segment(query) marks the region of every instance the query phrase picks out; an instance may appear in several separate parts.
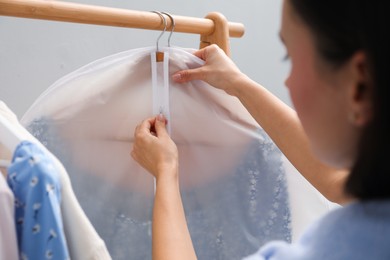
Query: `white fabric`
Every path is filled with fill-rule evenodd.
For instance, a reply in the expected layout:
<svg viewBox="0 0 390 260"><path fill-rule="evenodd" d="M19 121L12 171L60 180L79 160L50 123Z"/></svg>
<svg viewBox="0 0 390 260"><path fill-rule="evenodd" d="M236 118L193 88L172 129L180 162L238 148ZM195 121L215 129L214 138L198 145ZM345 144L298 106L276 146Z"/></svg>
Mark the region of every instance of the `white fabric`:
<svg viewBox="0 0 390 260"><path fill-rule="evenodd" d="M164 60L158 63L156 59L156 54L152 52L151 55L152 78L153 98L153 115L161 114L160 113L164 115L167 120L167 129L168 133L171 133L170 114L169 89L169 52L164 52Z"/></svg>
<svg viewBox="0 0 390 260"><path fill-rule="evenodd" d="M9 165L12 157L13 152L14 151L9 148L15 146L13 145L6 145L6 142L8 142L9 134L3 135L0 130L0 168L1 166L6 174L6 169ZM14 125L11 123L15 122L19 122L16 116L7 106L1 99L0 102L0 116L3 120L3 122L7 120L6 124L9 125ZM7 126L1 126L1 121L0 123L0 128L4 128ZM22 140L18 140L16 146L20 141ZM19 133L14 136L19 136ZM7 129L3 129L4 132ZM13 127L9 128L10 129Z"/></svg>
<svg viewBox="0 0 390 260"><path fill-rule="evenodd" d="M94 260L107 260L111 259L110 255L103 240L99 236L85 214L77 200L77 199L73 191L69 177L64 167L57 158L53 156L56 166L60 172L62 183L62 203L61 207L65 233L67 240L70 255L71 259Z"/></svg>
<svg viewBox="0 0 390 260"><path fill-rule="evenodd" d="M14 260L18 259L18 250L17 245L16 230L14 218L14 196L7 183L2 172L0 170L0 260ZM6 120L13 122L17 120L16 117L0 99L0 115ZM3 165L0 166L1 167L5 166L10 160L12 156L12 152L8 151L6 147L2 145L2 140L0 140L0 159L2 159Z"/></svg>
<svg viewBox="0 0 390 260"><path fill-rule="evenodd" d="M200 67L204 62L187 51L179 48L166 48L161 51L170 54L165 56L164 65L156 64L152 57L156 48L145 48L120 53L91 63L59 80L41 95L23 117L22 123L63 162L69 172L77 195L84 210L106 242L114 259L151 259L151 220L153 201L153 178L130 157L134 129L137 124L161 110L169 117L171 137L178 146L181 190L190 231L199 259L237 259L255 252L259 246L272 239L291 241L289 197L287 193L285 176L296 171L237 99L200 81L183 84L168 82L171 75L178 70ZM160 93L155 88L159 85L165 87L169 83L169 88ZM292 206L301 205L301 201L293 201ZM155 67L158 75L153 76ZM163 93L170 93L165 99ZM160 110L159 100L163 106Z"/></svg>
<svg viewBox="0 0 390 260"><path fill-rule="evenodd" d="M296 242L310 224L318 219L330 211L340 207L340 205L330 202L307 181L298 171L290 170L288 175L286 176L288 185L292 219L291 223L292 231L292 242ZM284 157L285 167L288 168L294 167Z"/></svg>
<svg viewBox="0 0 390 260"><path fill-rule="evenodd" d="M111 259L104 242L98 235L83 211L78 202L73 191L69 177L64 167L58 159L48 151L47 151L55 163L59 171L62 185L62 199L61 210L65 233L71 259L90 260L106 260ZM25 134L22 126L18 122L16 117L8 107L4 103L0 103L1 112L8 119L15 129L19 131L19 134L24 136L24 139L36 143L36 140L32 139L29 135ZM39 142L38 145L42 145Z"/></svg>
<svg viewBox="0 0 390 260"><path fill-rule="evenodd" d="M14 197L6 182L2 173L0 171L0 260L18 260L18 252L17 245L15 224L14 217Z"/></svg>

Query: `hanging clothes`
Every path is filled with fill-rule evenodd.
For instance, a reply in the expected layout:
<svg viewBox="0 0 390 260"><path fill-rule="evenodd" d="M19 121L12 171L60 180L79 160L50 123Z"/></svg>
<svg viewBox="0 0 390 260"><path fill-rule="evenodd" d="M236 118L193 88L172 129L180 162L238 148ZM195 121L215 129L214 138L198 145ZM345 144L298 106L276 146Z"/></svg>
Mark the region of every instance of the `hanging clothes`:
<svg viewBox="0 0 390 260"><path fill-rule="evenodd" d="M51 153L29 135L22 128L13 112L2 102L0 102L0 111L1 115L8 119L9 123L11 123L16 131L23 135L23 139L35 143L39 146L42 151L51 161L55 167L55 172L57 172L59 176L62 189L61 190L62 199L61 208L61 212L64 228L65 236L68 243L69 254L71 259L84 260L110 260L111 258L103 240L99 236L86 216L76 198L67 172L59 160ZM12 217L12 222L14 227L14 221ZM14 207L12 202L12 204L12 210ZM16 244L16 237L15 239L15 246Z"/></svg>
<svg viewBox="0 0 390 260"><path fill-rule="evenodd" d="M68 251L63 229L62 219L60 210L61 196L61 184L57 173L52 162L37 146L30 142L24 141L16 148L12 162L8 170L7 180L9 185L15 196L15 220L19 247L21 259L69 259Z"/></svg>
<svg viewBox="0 0 390 260"><path fill-rule="evenodd" d="M73 190L68 174L63 166L57 158L52 155L53 162L60 175L62 186L62 202L61 209L64 226L65 235L67 239L70 256L71 259L84 260L112 260L104 242L98 234L92 225L79 204Z"/></svg>
<svg viewBox="0 0 390 260"><path fill-rule="evenodd" d="M171 74L179 70L200 67L204 62L190 53L194 51L177 48L162 48L165 60L160 63L155 60L156 48L143 48L120 53L94 62L62 78L41 95L23 117L22 123L62 161L68 171L81 204L93 224L106 242L113 259L151 259L151 221L154 191L153 178L130 157L134 128L139 122L161 111L168 118L170 133L179 150L179 167L182 197L192 240L199 259L238 259L254 252L268 241L277 239L291 242L291 215L285 175L293 170L280 151L237 99L200 81L183 84L177 84L170 81Z"/></svg>
<svg viewBox="0 0 390 260"><path fill-rule="evenodd" d="M9 188L6 182L2 173L0 172L0 226L0 260L18 260L18 252L16 234L14 218L14 197L12 192Z"/></svg>

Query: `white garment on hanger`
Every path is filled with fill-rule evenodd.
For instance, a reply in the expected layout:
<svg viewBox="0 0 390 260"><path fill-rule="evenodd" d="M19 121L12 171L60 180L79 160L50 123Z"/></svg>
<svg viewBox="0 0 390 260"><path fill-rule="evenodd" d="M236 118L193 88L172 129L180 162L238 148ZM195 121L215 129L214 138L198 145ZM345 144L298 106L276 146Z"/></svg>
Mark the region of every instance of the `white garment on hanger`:
<svg viewBox="0 0 390 260"><path fill-rule="evenodd" d="M14 217L14 197L12 192L8 186L6 182L2 173L0 171L0 260L18 260L18 252L16 235L16 231Z"/></svg>
<svg viewBox="0 0 390 260"><path fill-rule="evenodd" d="M81 208L73 191L69 177L61 162L51 153L48 151L47 152L52 158L59 171L62 185L62 199L61 210L65 233L68 244L69 251L71 259L90 260L107 260L111 259L104 242L97 233ZM16 116L13 113L3 102L0 102L0 111L5 118L9 119L9 123L13 125L13 128L17 130L24 140L27 140L35 143L47 149L34 138L26 132L17 120Z"/></svg>
<svg viewBox="0 0 390 260"><path fill-rule="evenodd" d="M163 64L154 64L153 57L156 49L152 47L123 52L93 62L59 80L41 95L22 118L23 124L61 160L70 174L75 191L85 212L106 242L114 259L151 259L151 221L153 201L153 178L130 157L134 128L144 119L153 116L161 109L170 120L171 137L178 146L181 193L190 232L199 259L239 259L254 252L267 241L277 239L291 241L290 197L287 190L286 175L297 172L237 99L200 81L178 84L169 79L175 71L200 67L205 62L191 54L194 50L185 50L178 48L160 48L162 52L169 53ZM291 207L299 208L302 202L293 200Z"/></svg>

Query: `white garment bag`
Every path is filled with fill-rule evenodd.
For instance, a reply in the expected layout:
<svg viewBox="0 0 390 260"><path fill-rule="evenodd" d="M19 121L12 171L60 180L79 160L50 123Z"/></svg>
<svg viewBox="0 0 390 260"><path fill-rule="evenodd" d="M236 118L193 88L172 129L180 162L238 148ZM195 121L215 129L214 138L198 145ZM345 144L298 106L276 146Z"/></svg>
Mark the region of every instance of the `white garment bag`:
<svg viewBox="0 0 390 260"><path fill-rule="evenodd" d="M177 48L161 48L165 54L163 62L156 62L155 57L156 49L152 47L127 51L98 60L60 79L39 97L24 116L21 122L59 158L69 172L76 194L83 208L100 235L105 241L113 259L151 259L151 221L154 191L153 178L130 157L135 127L143 120L162 112L168 119L171 136L178 146L181 189L187 220L196 251L199 259L238 259L254 252L265 242L276 239L291 241L290 210L285 174L293 167L287 167L283 155L237 99L198 80L184 84L176 84L170 80L172 74L179 70L200 67L204 62L190 53L194 51Z"/></svg>

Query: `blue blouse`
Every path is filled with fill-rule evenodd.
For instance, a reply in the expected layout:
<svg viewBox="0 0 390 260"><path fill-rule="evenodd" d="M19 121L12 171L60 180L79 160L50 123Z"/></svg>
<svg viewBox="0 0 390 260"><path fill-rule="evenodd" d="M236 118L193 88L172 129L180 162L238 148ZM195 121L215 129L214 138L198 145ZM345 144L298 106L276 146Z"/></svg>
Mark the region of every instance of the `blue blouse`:
<svg viewBox="0 0 390 260"><path fill-rule="evenodd" d="M269 243L264 246L255 254L249 257L244 260L258 260L271 259L276 260L280 259L299 260L313 259L320 260L341 260L350 259L359 260L376 259L380 260L390 259L390 200L377 201L355 202L329 213L318 221L311 225L297 243L289 244L285 242L277 241Z"/></svg>
<svg viewBox="0 0 390 260"><path fill-rule="evenodd" d="M15 197L15 217L20 259L70 259L64 234L60 207L61 199L61 185L58 173L50 157L37 145L30 142L23 141L16 149L10 166L8 172L7 181Z"/></svg>

